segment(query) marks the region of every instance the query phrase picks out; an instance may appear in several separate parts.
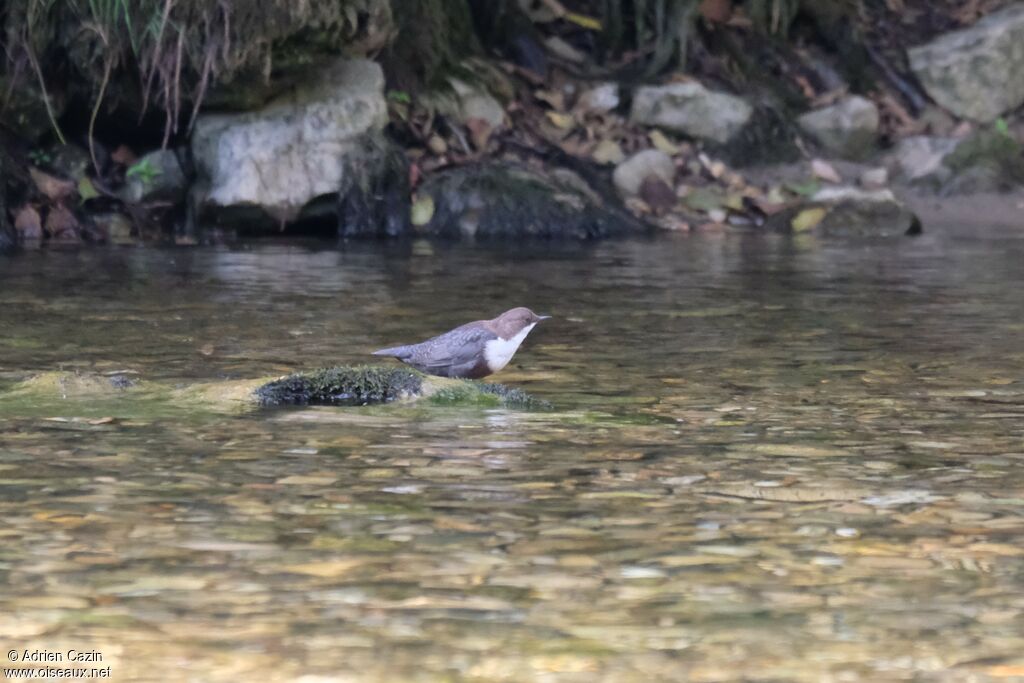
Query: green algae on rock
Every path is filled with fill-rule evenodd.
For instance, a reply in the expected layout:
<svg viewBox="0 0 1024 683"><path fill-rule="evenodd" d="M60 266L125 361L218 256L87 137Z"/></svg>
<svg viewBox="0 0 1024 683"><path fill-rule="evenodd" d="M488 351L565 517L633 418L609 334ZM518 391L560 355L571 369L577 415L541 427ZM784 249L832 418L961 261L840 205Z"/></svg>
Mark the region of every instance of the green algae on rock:
<svg viewBox="0 0 1024 683"><path fill-rule="evenodd" d="M549 402L536 398L520 389L504 385L479 382L471 380L460 380L456 383L439 389L429 395L429 402L435 405L475 405L483 407L499 407L529 409L548 409L552 407Z"/></svg>

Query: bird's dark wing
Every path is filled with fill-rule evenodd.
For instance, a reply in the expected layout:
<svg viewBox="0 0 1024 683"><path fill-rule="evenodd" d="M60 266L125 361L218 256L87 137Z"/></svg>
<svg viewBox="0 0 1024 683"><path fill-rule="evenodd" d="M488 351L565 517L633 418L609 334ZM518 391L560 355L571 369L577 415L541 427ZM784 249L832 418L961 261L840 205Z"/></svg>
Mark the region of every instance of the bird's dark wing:
<svg viewBox="0 0 1024 683"><path fill-rule="evenodd" d="M482 345L489 341L497 338L496 334L478 325L469 324L428 340L412 348L412 353L404 360L424 371L430 373L447 375L449 369L475 365L478 360Z"/></svg>

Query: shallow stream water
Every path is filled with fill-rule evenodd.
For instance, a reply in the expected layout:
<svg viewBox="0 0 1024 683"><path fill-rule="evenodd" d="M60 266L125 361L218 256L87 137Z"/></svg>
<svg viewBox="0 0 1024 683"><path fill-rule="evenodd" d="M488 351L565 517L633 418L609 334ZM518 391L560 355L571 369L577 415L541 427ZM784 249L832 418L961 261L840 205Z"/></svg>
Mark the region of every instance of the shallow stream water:
<svg viewBox="0 0 1024 683"><path fill-rule="evenodd" d="M917 239L844 242L728 234L516 250L419 243L385 246L251 243L237 248L48 250L0 260L0 651L97 651L116 681L989 681L1024 677L1024 232L939 226ZM555 316L533 332L507 369L494 378L545 398L555 406L547 412L404 406L259 410L225 415L131 399L25 401L4 391L39 370L121 372L174 386L367 361L371 349L420 339L516 305Z"/></svg>

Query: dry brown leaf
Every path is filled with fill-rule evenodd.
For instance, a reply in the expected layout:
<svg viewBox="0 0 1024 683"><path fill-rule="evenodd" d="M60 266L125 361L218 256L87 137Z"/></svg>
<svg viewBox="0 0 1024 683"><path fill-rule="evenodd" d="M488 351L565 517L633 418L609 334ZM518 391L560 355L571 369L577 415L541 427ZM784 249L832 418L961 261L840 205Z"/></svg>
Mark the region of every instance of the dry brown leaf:
<svg viewBox="0 0 1024 683"><path fill-rule="evenodd" d="M37 240L42 238L43 232L40 215L38 211L30 205L26 205L17 211L15 217L14 226L22 240Z"/></svg>
<svg viewBox="0 0 1024 683"><path fill-rule="evenodd" d="M678 154L680 150L680 146L673 143L658 129L653 129L648 135L652 145L657 149L671 156Z"/></svg>
<svg viewBox="0 0 1024 683"><path fill-rule="evenodd" d="M831 183L838 184L842 182L842 178L831 164L821 159L812 159L811 166L812 175L816 178Z"/></svg>
<svg viewBox="0 0 1024 683"><path fill-rule="evenodd" d="M479 118L468 118L465 123L470 135L471 140L475 148L480 152L485 149L493 131L490 125L486 120Z"/></svg>
<svg viewBox="0 0 1024 683"><path fill-rule="evenodd" d="M597 163L604 164L617 164L624 160L625 156L619 144L615 140L605 139L600 142L594 149L591 156Z"/></svg>
<svg viewBox="0 0 1024 683"><path fill-rule="evenodd" d="M62 205L58 205L51 208L48 213L45 222L45 229L47 233L52 239L63 240L75 240L79 239L78 231L80 226L79 222L72 212Z"/></svg>
<svg viewBox="0 0 1024 683"><path fill-rule="evenodd" d="M558 128L564 130L568 130L575 126L575 120L572 115L560 112L552 111L547 111L545 114L548 120Z"/></svg>
<svg viewBox="0 0 1024 683"><path fill-rule="evenodd" d="M72 196L76 191L76 186L73 181L61 179L38 169L34 167L30 167L29 172L31 177L39 192L52 201L59 201Z"/></svg>
<svg viewBox="0 0 1024 683"><path fill-rule="evenodd" d="M447 144L443 138L434 132L427 140L427 146L434 155L444 155L447 151Z"/></svg>

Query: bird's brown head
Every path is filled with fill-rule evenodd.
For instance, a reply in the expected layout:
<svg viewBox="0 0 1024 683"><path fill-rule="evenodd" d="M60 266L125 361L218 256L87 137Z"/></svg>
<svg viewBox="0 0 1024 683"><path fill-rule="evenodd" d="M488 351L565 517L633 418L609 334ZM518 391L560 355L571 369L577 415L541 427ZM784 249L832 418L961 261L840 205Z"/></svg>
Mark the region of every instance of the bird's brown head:
<svg viewBox="0 0 1024 683"><path fill-rule="evenodd" d="M529 309L524 307L518 307L506 311L490 322L499 336L505 339L512 338L525 328L529 326L551 317L546 315L538 315L534 313Z"/></svg>

